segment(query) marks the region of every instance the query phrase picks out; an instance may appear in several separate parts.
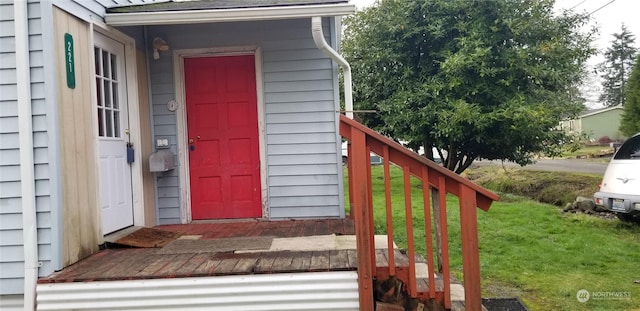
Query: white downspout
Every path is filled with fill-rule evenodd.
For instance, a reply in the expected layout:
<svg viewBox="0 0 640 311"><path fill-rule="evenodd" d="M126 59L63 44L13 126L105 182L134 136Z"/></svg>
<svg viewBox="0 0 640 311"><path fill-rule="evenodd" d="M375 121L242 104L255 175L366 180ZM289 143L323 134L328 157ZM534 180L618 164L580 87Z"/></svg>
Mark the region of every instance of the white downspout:
<svg viewBox="0 0 640 311"><path fill-rule="evenodd" d="M15 44L16 48L17 101L18 107L19 137L20 170L21 182L21 196L24 261L24 310L35 310L35 293L39 268L37 242L37 231L35 199L34 158L32 122L30 68L28 38L28 20L27 1L14 1Z"/></svg>
<svg viewBox="0 0 640 311"><path fill-rule="evenodd" d="M322 25L322 17L312 17L312 33L314 41L317 47L330 57L343 69L344 81L345 107L347 117L353 120L353 110L352 87L351 68L347 61L332 48L326 41L323 34Z"/></svg>

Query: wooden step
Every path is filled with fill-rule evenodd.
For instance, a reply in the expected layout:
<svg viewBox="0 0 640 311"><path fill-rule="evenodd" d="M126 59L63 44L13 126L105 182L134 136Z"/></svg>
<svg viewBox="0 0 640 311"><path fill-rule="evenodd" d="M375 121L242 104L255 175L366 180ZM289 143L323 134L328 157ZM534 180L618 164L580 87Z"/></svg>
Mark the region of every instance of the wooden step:
<svg viewBox="0 0 640 311"><path fill-rule="evenodd" d="M416 284L417 288L418 299L423 300L430 299L429 294L429 286L428 269L426 260L423 256L418 254L415 261ZM394 255L396 270L395 276L405 284L409 283L409 258L403 250L394 249ZM450 279L451 310L461 311L465 310L464 295L464 288L460 281L452 277ZM388 249L378 249L376 252L376 279L383 280L390 278L389 266ZM444 304L444 282L442 273L434 272L435 283L435 298L438 303Z"/></svg>

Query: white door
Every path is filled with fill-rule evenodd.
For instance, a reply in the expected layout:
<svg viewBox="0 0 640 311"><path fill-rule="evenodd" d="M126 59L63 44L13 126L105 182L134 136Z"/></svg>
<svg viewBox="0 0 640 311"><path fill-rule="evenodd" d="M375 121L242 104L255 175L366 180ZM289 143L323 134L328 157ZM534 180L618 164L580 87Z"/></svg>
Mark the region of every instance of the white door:
<svg viewBox="0 0 640 311"><path fill-rule="evenodd" d="M132 184L131 179L131 167L127 160L127 147L129 140L128 104L126 98L126 84L124 46L120 43L95 32L94 38L95 42L94 53L95 77L97 100L96 99L98 138L99 172L101 217L103 234L107 234L129 226L133 225Z"/></svg>

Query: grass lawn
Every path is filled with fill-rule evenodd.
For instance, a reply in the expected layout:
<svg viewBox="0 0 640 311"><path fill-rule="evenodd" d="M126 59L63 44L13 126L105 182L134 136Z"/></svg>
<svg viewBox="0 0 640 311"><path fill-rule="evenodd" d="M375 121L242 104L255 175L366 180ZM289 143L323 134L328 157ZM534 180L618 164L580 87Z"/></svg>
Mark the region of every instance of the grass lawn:
<svg viewBox="0 0 640 311"><path fill-rule="evenodd" d="M574 151L567 151L562 154L562 157L566 158L587 157L600 154L605 150L611 150L608 152L613 152L613 149L611 149L607 146L601 146L598 145L594 146L583 146L579 149Z"/></svg>
<svg viewBox="0 0 640 311"><path fill-rule="evenodd" d="M634 280L640 280L640 227L622 223L617 220L605 220L589 216L572 214L564 215L556 207L509 195L503 195L502 201L494 203L489 212L478 211L483 297L520 297L531 310L640 310L640 284L634 284ZM447 200L449 223L449 237L452 272L462 280L459 212L457 197L450 195ZM402 172L398 169L392 169L392 200L394 207L394 226L396 243L406 249L406 237L402 183ZM374 213L376 233L385 234L384 190L382 167L373 167L372 172L373 179ZM417 251L424 254L425 250L421 186L417 179L412 179L412 201ZM591 292L592 298L585 303L578 302L575 295L580 288ZM615 293L630 296L623 299L603 298L601 293ZM347 185L345 170L345 194Z"/></svg>

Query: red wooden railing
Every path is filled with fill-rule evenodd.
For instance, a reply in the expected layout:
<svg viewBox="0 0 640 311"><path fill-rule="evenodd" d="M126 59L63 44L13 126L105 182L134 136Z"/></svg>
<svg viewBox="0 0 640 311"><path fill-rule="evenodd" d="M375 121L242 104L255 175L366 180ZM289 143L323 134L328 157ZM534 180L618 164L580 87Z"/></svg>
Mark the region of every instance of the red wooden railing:
<svg viewBox="0 0 640 311"><path fill-rule="evenodd" d="M393 245L394 237L392 222L390 183L390 163L403 169L406 227L407 234L408 278L407 288L409 296L413 298L423 297L437 299L435 279L434 249L432 232L435 232L436 252L438 272L443 276L442 302L447 309L451 308L446 194L450 193L459 197L461 238L466 310L481 311L480 273L476 208L488 210L492 202L499 199L497 195L424 158L357 122L341 115L340 124L340 134L350 142L349 147L348 168L351 215L354 219L355 225L358 256L358 277L360 296L360 310L374 310L373 279L376 275L376 252L374 242L374 233L370 152L380 155L384 159L385 192L388 244L388 276L396 276L395 258ZM423 182L424 220L428 274L428 293L418 293L415 269L416 263L410 180L412 175Z"/></svg>

